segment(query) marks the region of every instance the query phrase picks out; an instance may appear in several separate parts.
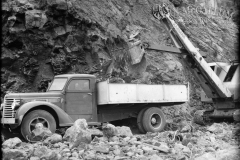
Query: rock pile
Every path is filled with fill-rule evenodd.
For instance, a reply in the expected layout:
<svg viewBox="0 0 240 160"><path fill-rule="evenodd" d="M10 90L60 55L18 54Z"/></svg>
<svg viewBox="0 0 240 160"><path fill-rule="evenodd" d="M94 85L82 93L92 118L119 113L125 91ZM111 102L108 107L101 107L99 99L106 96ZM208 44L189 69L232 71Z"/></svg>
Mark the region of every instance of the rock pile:
<svg viewBox="0 0 240 160"><path fill-rule="evenodd" d="M227 159L236 160L240 158L239 149L236 139L240 137L240 128L236 125L224 123L215 123L208 127L195 126L195 131L166 131L159 133L148 133L145 135L133 135L129 127L124 126L120 127L116 127L112 124L108 124L103 127L103 131L96 129L89 129L85 119L78 119L73 126L68 129L63 137L60 135L55 133L44 140L32 144L23 142L18 138L9 139L3 142L3 160L14 159L21 159L38 160L42 159L49 160L77 160L82 159L90 160L94 159L105 160L121 160L125 159L146 160L172 160L170 159L184 160L191 159L202 160L206 159L211 160L223 160Z"/></svg>

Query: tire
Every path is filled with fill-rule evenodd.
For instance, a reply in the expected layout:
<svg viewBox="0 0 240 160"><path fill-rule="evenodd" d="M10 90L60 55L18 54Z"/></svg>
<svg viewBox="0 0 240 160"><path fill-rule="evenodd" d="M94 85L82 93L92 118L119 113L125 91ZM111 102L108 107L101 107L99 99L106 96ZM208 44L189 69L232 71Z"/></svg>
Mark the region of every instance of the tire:
<svg viewBox="0 0 240 160"><path fill-rule="evenodd" d="M48 112L44 110L35 110L33 111L32 111L25 116L21 124L21 133L23 137L27 140L26 136L30 137L31 136L31 132L34 128L35 130L35 125L37 122L37 120L39 120L44 123L42 124L49 129L53 134L56 130L56 122L53 116ZM32 125L30 125L31 123Z"/></svg>
<svg viewBox="0 0 240 160"><path fill-rule="evenodd" d="M162 111L160 111L162 110L156 107L152 107L150 108L149 108L144 112L142 122L143 120L143 125L144 129L148 132L159 132L163 131L164 128L166 124L166 120L164 115Z"/></svg>
<svg viewBox="0 0 240 160"><path fill-rule="evenodd" d="M138 113L137 120L137 125L140 132L141 133L146 133L146 131L143 126L143 122L142 121L144 112L149 108L144 108Z"/></svg>

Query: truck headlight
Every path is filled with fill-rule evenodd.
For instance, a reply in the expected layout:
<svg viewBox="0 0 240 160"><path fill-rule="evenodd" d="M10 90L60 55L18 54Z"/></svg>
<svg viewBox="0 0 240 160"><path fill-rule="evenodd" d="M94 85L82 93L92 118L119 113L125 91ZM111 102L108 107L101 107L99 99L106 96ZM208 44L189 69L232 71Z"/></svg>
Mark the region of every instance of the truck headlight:
<svg viewBox="0 0 240 160"><path fill-rule="evenodd" d="M3 108L5 105L5 103L2 103L0 107L0 111L4 109Z"/></svg>
<svg viewBox="0 0 240 160"><path fill-rule="evenodd" d="M17 109L20 105L19 101L18 103L14 98L14 100L11 106L12 110L13 110Z"/></svg>

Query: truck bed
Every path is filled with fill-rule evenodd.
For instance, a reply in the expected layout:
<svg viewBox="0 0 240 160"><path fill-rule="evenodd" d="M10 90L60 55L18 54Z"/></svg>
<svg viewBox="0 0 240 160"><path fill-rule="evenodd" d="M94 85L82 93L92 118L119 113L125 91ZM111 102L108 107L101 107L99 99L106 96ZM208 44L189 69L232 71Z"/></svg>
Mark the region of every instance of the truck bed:
<svg viewBox="0 0 240 160"><path fill-rule="evenodd" d="M189 86L188 84L178 85L160 85L138 84L126 84L110 83L107 81L103 81L105 82L101 82L97 83L97 101L98 105L113 104L135 103L156 103L177 102L185 102L189 100Z"/></svg>

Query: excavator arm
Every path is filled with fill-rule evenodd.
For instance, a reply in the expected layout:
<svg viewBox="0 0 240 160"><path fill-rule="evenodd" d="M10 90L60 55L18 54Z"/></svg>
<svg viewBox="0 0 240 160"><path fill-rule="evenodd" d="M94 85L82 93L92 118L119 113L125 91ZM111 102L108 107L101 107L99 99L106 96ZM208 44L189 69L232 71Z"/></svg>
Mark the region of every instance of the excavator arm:
<svg viewBox="0 0 240 160"><path fill-rule="evenodd" d="M132 64L141 63L141 58L145 55L143 50L151 50L167 52L175 54L181 54L186 64L194 76L200 84L207 97L212 99L215 110L199 110L195 112L194 117L194 121L199 124L204 124L209 120L216 118L232 118L236 121L240 122L240 116L239 101L234 100L240 97L233 90L232 94L227 87L220 78L204 59L205 58L201 52L196 48L171 17L168 7L163 3L162 5L158 5L153 7L153 16L161 22L163 23L171 38L176 48L166 46L143 43L140 44L140 49L133 48L130 52L130 55L132 59ZM231 68L236 70L236 66L232 64L228 72L228 73L234 74L234 71L231 72ZM236 76L235 80L232 84L236 86Z"/></svg>
<svg viewBox="0 0 240 160"><path fill-rule="evenodd" d="M177 48L167 47L168 46L152 45L143 45L144 49L147 50L154 50L167 52L186 55L182 57L185 59L186 64L190 67L193 74L198 81L199 81L202 88L206 94L209 98L219 98L228 99L232 97L232 93L229 91L227 87L225 87L221 80L219 78L204 59L204 58L200 53L198 49L196 48L175 22L171 17L170 14L168 7L163 3L162 5L158 5L153 7L153 16L157 19L163 23L171 38Z"/></svg>
<svg viewBox="0 0 240 160"><path fill-rule="evenodd" d="M231 87L235 86L237 89L238 83L238 75L235 70L240 67L231 63L229 70L226 75L225 79L223 80L219 77L223 78L222 74L218 77L215 72L204 59L205 57L199 51L192 43L175 22L171 17L168 7L163 3L162 5L158 5L153 7L153 16L161 22L163 23L171 38L176 48L165 46L151 44L145 43L138 44L139 49L133 48L130 51L130 55L132 59L132 64L141 63L141 58L145 55L144 52L146 50L151 50L167 52L182 55L185 62L188 67L200 84L207 97L212 99L214 108L216 109L211 110L199 110L194 113L194 121L199 124L204 124L208 121L217 118L232 118L239 123L240 119L239 96ZM230 77L235 77L233 81L224 80L229 77L231 79ZM230 87L232 89L231 92L229 91Z"/></svg>

